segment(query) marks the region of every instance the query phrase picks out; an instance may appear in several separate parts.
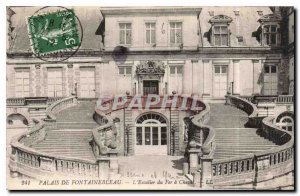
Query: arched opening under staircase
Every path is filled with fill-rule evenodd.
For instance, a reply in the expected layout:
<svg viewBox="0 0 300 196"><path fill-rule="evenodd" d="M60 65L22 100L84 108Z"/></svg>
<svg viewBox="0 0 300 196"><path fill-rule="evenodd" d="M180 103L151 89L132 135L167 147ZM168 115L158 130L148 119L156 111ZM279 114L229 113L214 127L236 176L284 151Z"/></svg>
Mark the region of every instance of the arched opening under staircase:
<svg viewBox="0 0 300 196"><path fill-rule="evenodd" d="M145 113L139 116L136 121L135 126L135 154L138 155L144 154L163 155L167 155L168 153L169 135L167 119L159 113L149 112L150 113Z"/></svg>

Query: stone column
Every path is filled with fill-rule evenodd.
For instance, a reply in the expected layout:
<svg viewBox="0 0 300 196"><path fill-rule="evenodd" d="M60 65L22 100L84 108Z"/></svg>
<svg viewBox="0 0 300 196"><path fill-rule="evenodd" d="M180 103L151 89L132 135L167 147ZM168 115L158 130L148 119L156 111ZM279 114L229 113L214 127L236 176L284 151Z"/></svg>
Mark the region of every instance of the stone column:
<svg viewBox="0 0 300 196"><path fill-rule="evenodd" d="M71 94L75 94L74 84L73 75L73 64L68 64L67 66L68 68L67 75L68 86L69 92L68 92L71 96Z"/></svg>
<svg viewBox="0 0 300 196"><path fill-rule="evenodd" d="M98 171L98 175L100 179L104 179L105 180L109 179L109 169L110 165L109 167L110 161L108 160L104 160L100 159L102 160L98 160L98 167L99 167Z"/></svg>
<svg viewBox="0 0 300 196"><path fill-rule="evenodd" d="M197 79L195 80L199 79L197 77L197 73L198 59L193 59L191 60L192 66L192 85L191 83L192 87L192 92L190 93L196 93L194 92L198 93L200 91L196 88L199 88L197 84L198 84L198 81L196 81L193 79Z"/></svg>
<svg viewBox="0 0 300 196"><path fill-rule="evenodd" d="M143 93L143 79L142 81L141 77L139 77L138 82L138 95L142 95Z"/></svg>
<svg viewBox="0 0 300 196"><path fill-rule="evenodd" d="M192 88L192 63L190 61L186 61L184 67L183 72L183 76L182 91L183 93L181 94L191 94Z"/></svg>
<svg viewBox="0 0 300 196"><path fill-rule="evenodd" d="M211 95L211 90L212 82L211 77L209 77L211 74L212 70L210 68L210 60L205 59L204 61L203 59L203 93L203 97L210 97Z"/></svg>
<svg viewBox="0 0 300 196"><path fill-rule="evenodd" d="M201 188L206 189L211 189L213 188L212 171L212 162L213 158L211 157L203 156L201 159L202 176L201 177Z"/></svg>
<svg viewBox="0 0 300 196"><path fill-rule="evenodd" d="M233 87L232 82L234 82L234 64L231 60L230 63L228 65L228 76L227 74L228 78L227 87L227 92L231 93L230 94L232 93L232 89Z"/></svg>
<svg viewBox="0 0 300 196"><path fill-rule="evenodd" d="M40 64L36 64L35 66L36 72L36 95L37 97L41 97L41 93L42 95L41 90L41 68L40 70L41 66Z"/></svg>
<svg viewBox="0 0 300 196"><path fill-rule="evenodd" d="M239 81L240 83L239 78L240 74L239 65L239 60L233 60L233 83L234 81L233 90L233 94L236 95L240 95L240 86Z"/></svg>
<svg viewBox="0 0 300 196"><path fill-rule="evenodd" d="M260 94L261 92L263 78L262 77L262 67L260 62L258 61L260 60L252 60L253 66L253 88L252 93L255 94Z"/></svg>
<svg viewBox="0 0 300 196"><path fill-rule="evenodd" d="M62 68L62 89L63 93L62 91L62 96L65 97L69 96L68 88L67 73L67 68L68 67L64 66Z"/></svg>
<svg viewBox="0 0 300 196"><path fill-rule="evenodd" d="M42 170L51 171L55 171L55 161L52 159L44 157L40 157L40 167Z"/></svg>
<svg viewBox="0 0 300 196"><path fill-rule="evenodd" d="M112 152L114 153L109 154L110 160L110 167L109 165L110 169L109 167L110 172L109 172L112 178L113 176L114 178L114 175L118 174L118 169L119 171L118 165L119 167L118 163L117 152Z"/></svg>
<svg viewBox="0 0 300 196"><path fill-rule="evenodd" d="M189 165L190 163L189 167L190 173L194 173L199 169L198 164L198 154L201 153L201 149L196 149L196 145L195 141L191 141L189 144L190 149L189 149L188 153L189 151Z"/></svg>

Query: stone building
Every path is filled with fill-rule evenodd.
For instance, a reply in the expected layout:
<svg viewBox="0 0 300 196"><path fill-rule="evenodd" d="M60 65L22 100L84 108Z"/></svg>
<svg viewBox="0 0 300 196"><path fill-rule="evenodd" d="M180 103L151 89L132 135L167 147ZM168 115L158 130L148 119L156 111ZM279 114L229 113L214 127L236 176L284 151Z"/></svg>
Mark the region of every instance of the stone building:
<svg viewBox="0 0 300 196"><path fill-rule="evenodd" d="M7 52L6 75L8 153L10 157L8 165L12 177L25 176L36 178L59 176L68 176L107 179L114 177L121 179L126 178L125 173L133 172L132 178L141 177L135 173L142 172L152 177L153 173L175 176L188 183L183 186L180 182L176 188L189 189L193 186L202 189L294 189L294 46L294 11L292 7L128 7L121 8L81 7L72 7L78 19L78 26L82 27L82 42L78 51L72 56L65 60L57 62L46 61L32 54L26 23L27 17L33 15L38 8L34 7L7 7ZM10 137L22 130L26 131L10 141ZM188 107L184 110L180 110L183 103ZM173 100L179 100L173 108ZM164 184L164 189L170 188Z"/></svg>
<svg viewBox="0 0 300 196"><path fill-rule="evenodd" d="M25 126L31 126L38 120L45 118L45 113L47 106L56 100L75 94L81 100L95 100L99 97L105 95L113 96L122 94L137 95L162 94L195 95L206 102L224 102L227 94L245 97L250 97L254 95L267 96L273 96L293 94L294 78L294 23L293 19L294 13L292 8L266 7L169 7L135 8L74 8L75 13L78 17L83 29L83 39L81 47L76 54L65 61L57 63L46 62L34 57L31 52L29 38L26 25L26 18L36 12L35 8L30 7L14 8L7 8L8 43L7 50L7 119L8 127ZM184 137L184 121L185 113L157 109L128 111L126 113L118 112L114 114L125 126L120 127L123 139L126 125L135 127L129 139L134 141L139 133L145 139L145 131L140 132L140 126L144 130L144 125L138 125L139 118L156 118L159 124L160 142L164 143L162 138L170 136L171 124L179 128L174 135L176 143L173 148L168 142L168 150L164 150L164 154L183 153L185 148ZM278 112L274 106L266 105L260 107L267 110L267 115L279 114L285 107ZM129 153L134 154L133 145Z"/></svg>

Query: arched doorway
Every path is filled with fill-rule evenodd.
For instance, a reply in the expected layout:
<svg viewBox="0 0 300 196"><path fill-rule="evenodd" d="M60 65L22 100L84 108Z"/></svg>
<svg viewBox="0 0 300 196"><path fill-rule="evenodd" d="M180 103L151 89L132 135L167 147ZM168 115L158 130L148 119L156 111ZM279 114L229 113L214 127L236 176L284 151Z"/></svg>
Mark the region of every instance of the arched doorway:
<svg viewBox="0 0 300 196"><path fill-rule="evenodd" d="M167 155L168 153L168 131L167 120L162 115L155 113L147 113L137 118L135 126L136 130L135 145L135 153L136 155L143 154Z"/></svg>
<svg viewBox="0 0 300 196"><path fill-rule="evenodd" d="M279 115L278 116L276 119L276 125L281 128L288 131L294 131L294 114L290 112L284 112Z"/></svg>
<svg viewBox="0 0 300 196"><path fill-rule="evenodd" d="M9 128L26 127L28 126L28 120L23 115L18 113L13 113L15 114L9 114L11 115L7 116L7 127Z"/></svg>

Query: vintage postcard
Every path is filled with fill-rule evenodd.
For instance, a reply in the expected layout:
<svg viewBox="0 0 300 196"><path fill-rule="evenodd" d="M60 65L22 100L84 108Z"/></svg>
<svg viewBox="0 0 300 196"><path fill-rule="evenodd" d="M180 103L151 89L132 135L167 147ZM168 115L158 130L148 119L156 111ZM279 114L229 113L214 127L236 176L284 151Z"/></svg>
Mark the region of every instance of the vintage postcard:
<svg viewBox="0 0 300 196"><path fill-rule="evenodd" d="M6 157L7 189L12 190L243 190L294 190L295 175L294 102L294 53L295 49L294 8L286 6L218 7L189 6L183 7L104 7L100 5L92 7L70 7L56 6L50 7L6 6L6 42L6 118L7 152Z"/></svg>

